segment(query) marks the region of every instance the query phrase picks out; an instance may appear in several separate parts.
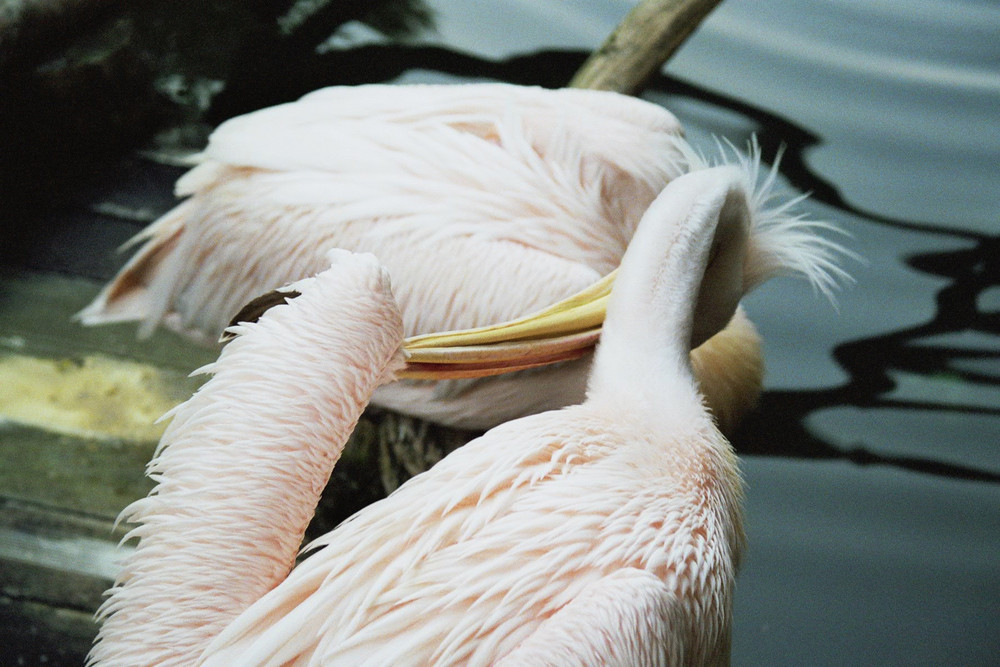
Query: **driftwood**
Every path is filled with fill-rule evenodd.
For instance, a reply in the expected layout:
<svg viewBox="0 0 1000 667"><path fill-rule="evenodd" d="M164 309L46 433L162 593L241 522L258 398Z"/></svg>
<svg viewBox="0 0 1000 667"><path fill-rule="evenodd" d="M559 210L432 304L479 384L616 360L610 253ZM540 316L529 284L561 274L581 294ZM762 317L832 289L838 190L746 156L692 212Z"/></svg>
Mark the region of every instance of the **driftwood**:
<svg viewBox="0 0 1000 667"><path fill-rule="evenodd" d="M584 64L569 83L571 87L607 90L628 94L638 94L645 84L675 52L721 0L645 0L637 5Z"/></svg>

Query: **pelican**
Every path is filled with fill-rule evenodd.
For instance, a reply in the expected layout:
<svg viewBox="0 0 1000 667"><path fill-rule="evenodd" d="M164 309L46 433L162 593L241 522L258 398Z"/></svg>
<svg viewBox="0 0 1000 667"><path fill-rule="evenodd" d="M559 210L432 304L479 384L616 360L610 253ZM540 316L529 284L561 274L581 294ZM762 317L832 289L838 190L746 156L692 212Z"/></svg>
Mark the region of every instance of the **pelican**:
<svg viewBox="0 0 1000 667"><path fill-rule="evenodd" d="M583 403L526 417L493 428L311 544L308 557L292 570L303 532L348 435L374 389L409 372L403 318L390 290L388 272L370 256L332 250L329 269L293 284L289 298L231 329L235 336L209 369L213 377L174 413L149 470L158 487L123 512L139 542L98 615L103 625L90 658L91 667L159 665L602 665L725 664L729 656L733 585L744 545L741 480L736 455L702 400L689 351L726 325L747 288L744 266L751 246L777 259L794 246L795 261L767 263L768 275L797 268L823 289L831 283L831 244L789 216L762 230L748 168L725 166L688 173L668 183L642 217L614 282Z"/></svg>
<svg viewBox="0 0 1000 667"><path fill-rule="evenodd" d="M176 195L187 198L132 240L144 245L78 317L86 325L139 320L141 336L162 325L202 343L214 343L239 307L258 294L325 269L325 250L334 247L375 254L391 274L406 336L491 325L529 314L587 287L616 268L641 216L669 180L704 164L682 138L677 118L658 105L611 92L566 89L554 90L503 84L332 87L314 92L299 100L228 120L214 132L197 165L177 182ZM457 427L484 429L520 416L582 401L592 355L579 359L541 370L486 379L396 382L375 390L374 404ZM728 329L697 352L696 373L723 429L728 431L756 399L762 373L756 332L741 311ZM768 269L748 261L745 280L753 282ZM757 376L756 389L745 378ZM742 402L730 400L738 389Z"/></svg>

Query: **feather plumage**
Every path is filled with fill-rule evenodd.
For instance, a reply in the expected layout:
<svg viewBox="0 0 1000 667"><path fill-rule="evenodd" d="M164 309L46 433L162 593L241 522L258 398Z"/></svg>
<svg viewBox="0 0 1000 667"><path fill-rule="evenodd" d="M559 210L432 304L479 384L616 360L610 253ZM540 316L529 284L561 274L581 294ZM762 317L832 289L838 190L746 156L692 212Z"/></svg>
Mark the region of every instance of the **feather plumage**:
<svg viewBox="0 0 1000 667"><path fill-rule="evenodd" d="M389 291L387 275L371 257L337 251L333 267L310 281L308 294L272 310L262 321L237 327L253 336L240 336L224 349L218 361L201 370L213 376L193 397L165 416L171 419L147 473L157 482L155 492L124 509L122 519L140 524L129 532L125 540L139 538L138 546L125 563L118 584L98 614L104 621L91 661L103 665L190 665L204 646L233 617L284 578L292 564L322 488L373 387L389 379L404 361L398 348L402 330L399 314ZM227 584L206 615L202 591L219 591L219 581ZM238 470L244 471L235 488L212 482ZM219 553L223 558L205 560L200 552ZM177 593L181 579L189 586L187 594ZM283 376L287 372L296 377L290 384ZM155 632L135 632L137 626ZM305 395L323 398L303 401Z"/></svg>
<svg viewBox="0 0 1000 667"><path fill-rule="evenodd" d="M102 612L105 619L92 664L298 665L491 664L502 658L549 664L724 664L728 659L733 584L743 548L742 486L735 454L704 405L688 358L694 332L704 329L698 313L736 312L729 292L748 288L741 263L731 272L717 264L742 260L754 210L740 169L718 168L685 175L667 186L646 213L622 263L584 404L507 422L465 446L309 546L312 553L285 578L296 543L349 430L373 386L386 380L398 358L401 328L388 299L385 279L368 260L337 259L332 270L294 284L301 297L265 312L257 323L240 325L204 388L177 411L151 470L159 487L125 513L138 521L139 546ZM704 309L706 276L719 291L722 306ZM272 374L257 368L260 358L271 359L274 348L277 367ZM346 320L339 329L321 326L331 318ZM337 268L358 264L368 268L357 274ZM587 642L570 641L573 632L585 634ZM362 356L342 353L356 343ZM350 292L348 305L333 292Z"/></svg>

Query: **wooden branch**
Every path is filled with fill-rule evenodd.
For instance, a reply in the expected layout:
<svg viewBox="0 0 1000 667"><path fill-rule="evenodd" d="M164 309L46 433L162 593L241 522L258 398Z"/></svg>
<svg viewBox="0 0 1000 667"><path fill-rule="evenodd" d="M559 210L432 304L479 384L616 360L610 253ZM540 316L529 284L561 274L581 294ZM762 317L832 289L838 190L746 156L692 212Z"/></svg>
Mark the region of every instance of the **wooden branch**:
<svg viewBox="0 0 1000 667"><path fill-rule="evenodd" d="M721 0L642 0L625 18L601 46L584 64L569 83L569 87L609 90L627 94L634 94L640 91L646 82L669 58Z"/></svg>

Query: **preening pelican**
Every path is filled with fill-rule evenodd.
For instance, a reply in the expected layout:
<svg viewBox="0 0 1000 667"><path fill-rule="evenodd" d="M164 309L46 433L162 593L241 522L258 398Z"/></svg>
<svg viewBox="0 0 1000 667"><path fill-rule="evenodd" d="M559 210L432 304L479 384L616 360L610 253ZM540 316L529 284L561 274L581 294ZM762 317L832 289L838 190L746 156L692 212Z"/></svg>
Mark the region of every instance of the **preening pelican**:
<svg viewBox="0 0 1000 667"><path fill-rule="evenodd" d="M466 445L313 543L311 555L289 573L304 529L344 442L373 388L404 372L403 327L383 271L371 257L335 252L330 269L293 285L297 296L269 309L255 323L243 323L210 370L214 375L190 400L176 409L149 471L159 486L124 512L140 541L100 613L103 623L91 660L92 667L159 665L568 665L721 664L728 660L733 584L743 548L741 485L736 456L705 407L690 362L689 351L724 325L749 287L743 265L753 251L772 258L756 283L780 271L797 268L822 287L831 281L830 245L794 219L784 218L760 233L746 168L720 167L686 174L667 185L645 213L617 272L584 403L505 423Z"/></svg>
<svg viewBox="0 0 1000 667"><path fill-rule="evenodd" d="M528 314L579 291L615 269L642 214L667 182L701 163L684 141L676 118L660 106L616 93L581 90L551 90L502 84L465 85L330 87L302 99L230 120L215 131L197 166L177 182L177 195L188 198L135 238L144 245L79 318L87 325L140 319L142 334L161 324L202 342L214 342L238 309L256 295L323 270L327 248L374 253L391 274L406 336L489 325ZM487 379L437 382L397 382L375 391L374 404L455 426L484 429L509 419L582 401L591 355L583 359L532 372ZM700 352L708 361L695 362L710 405L726 405L730 414L715 410L724 430L756 399L761 371L756 334L741 313L723 335ZM715 395L735 392L745 398L743 408ZM748 261L747 277L762 270Z"/></svg>

